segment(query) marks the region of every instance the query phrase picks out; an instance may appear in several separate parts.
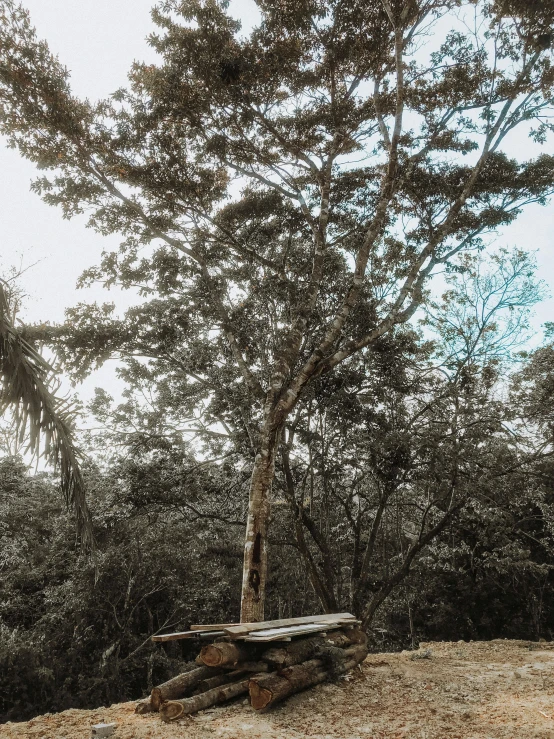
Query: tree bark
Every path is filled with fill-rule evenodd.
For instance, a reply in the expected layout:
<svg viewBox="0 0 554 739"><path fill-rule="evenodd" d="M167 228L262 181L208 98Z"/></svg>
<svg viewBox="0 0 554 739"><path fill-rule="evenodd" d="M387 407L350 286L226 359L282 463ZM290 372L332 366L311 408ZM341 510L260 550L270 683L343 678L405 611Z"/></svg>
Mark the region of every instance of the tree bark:
<svg viewBox="0 0 554 739"><path fill-rule="evenodd" d="M204 709L216 704L221 703L248 692L249 679L216 688L192 697L179 700L165 702L160 709L160 716L164 722L168 722L176 720L184 715L196 712Z"/></svg>
<svg viewBox="0 0 554 739"><path fill-rule="evenodd" d="M264 620L264 608L267 573L267 539L270 510L269 498L275 470L275 456L279 433L278 429L265 430L260 451L256 456L250 484L248 517L245 540L240 622L256 622Z"/></svg>
<svg viewBox="0 0 554 739"><path fill-rule="evenodd" d="M200 657L201 661L207 666L212 668L217 667L222 667L230 665L235 665L240 662L247 662L258 653L255 649L234 643L224 642L218 642L201 648Z"/></svg>
<svg viewBox="0 0 554 739"><path fill-rule="evenodd" d="M198 683L195 694L203 693L221 686L236 682L245 675L247 674L247 671L243 669L233 671L205 679Z"/></svg>
<svg viewBox="0 0 554 739"><path fill-rule="evenodd" d="M151 696L148 697L148 698L138 701L135 707L135 714L143 715L154 711L154 708L152 707Z"/></svg>
<svg viewBox="0 0 554 739"><path fill-rule="evenodd" d="M327 645L342 648L354 645L366 645L367 637L365 633L358 629L352 629L346 632L340 631L332 632L325 637L318 635L309 638L296 640L286 646L269 648L260 656L263 661L268 663L273 670L280 670L306 661L315 656L318 651L324 649Z"/></svg>
<svg viewBox="0 0 554 739"><path fill-rule="evenodd" d="M196 687L200 681L211 677L220 673L220 670L210 667L204 666L181 674L162 684L152 689L150 698L151 710L159 712L162 702L172 700L184 696L186 692Z"/></svg>
<svg viewBox="0 0 554 739"><path fill-rule="evenodd" d="M301 663L309 659L315 655L316 651L324 645L324 639L319 635L310 638L295 640L286 646L270 648L263 653L261 657L274 670L282 669L294 665Z"/></svg>
<svg viewBox="0 0 554 739"><path fill-rule="evenodd" d="M356 628L347 629L346 635L351 645L367 645L367 633L361 628L354 627ZM327 638L328 641L333 638L333 634L330 634ZM336 646L343 646L337 643Z"/></svg>
<svg viewBox="0 0 554 739"><path fill-rule="evenodd" d="M268 675L252 677L249 682L249 689L252 706L257 710L269 708L293 694L322 682L334 675L341 674L351 669L364 660L368 654L367 647L363 645L358 645L342 651L345 658L339 660L335 659L331 668L327 667L324 659L314 659Z"/></svg>

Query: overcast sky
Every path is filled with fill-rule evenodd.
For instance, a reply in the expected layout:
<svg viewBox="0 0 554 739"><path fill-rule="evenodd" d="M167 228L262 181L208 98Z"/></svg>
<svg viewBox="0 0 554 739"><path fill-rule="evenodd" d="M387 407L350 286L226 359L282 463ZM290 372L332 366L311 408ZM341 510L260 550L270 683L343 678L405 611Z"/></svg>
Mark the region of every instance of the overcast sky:
<svg viewBox="0 0 554 739"><path fill-rule="evenodd" d="M82 301L113 301L123 308L133 299L131 295L95 288L77 291L75 285L78 276L87 267L97 263L102 250L118 243L117 237L103 238L85 227L83 219L64 221L59 210L47 206L28 188L36 172L31 164L21 159L16 152L0 145L0 166L3 175L0 179L0 226L2 237L0 248L0 269L10 265L39 263L25 273L21 282L29 295L24 317L31 322L63 320L65 308ZM72 88L78 95L92 99L104 98L126 82L126 74L133 60L155 60L145 38L153 29L149 11L154 0L27 0L24 4L28 7L39 37L47 39L51 49L70 70ZM554 259L552 253L554 234L554 206L543 207L532 207L499 237L498 245L517 246L538 251L540 274L554 294ZM251 0L234 0L231 5L233 14L241 19L246 29L255 21L256 11ZM554 320L554 299L548 299L538 307L534 323L538 331L543 321ZM88 398L94 385L110 383L113 369L108 369L91 379L81 391ZM517 147L527 146L522 140Z"/></svg>

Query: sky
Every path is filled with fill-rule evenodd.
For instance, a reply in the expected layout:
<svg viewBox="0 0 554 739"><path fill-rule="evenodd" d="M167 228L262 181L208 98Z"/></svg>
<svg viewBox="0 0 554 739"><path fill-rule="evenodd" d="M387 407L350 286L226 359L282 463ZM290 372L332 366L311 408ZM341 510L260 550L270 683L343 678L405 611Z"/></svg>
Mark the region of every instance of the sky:
<svg viewBox="0 0 554 739"><path fill-rule="evenodd" d="M0 271L12 265L28 267L20 282L28 296L22 317L31 323L63 321L65 308L84 301L113 302L122 310L136 300L136 296L113 290L109 292L99 287L77 290L76 281L83 270L97 263L103 249L117 248L118 237L103 237L86 228L84 217L64 222L59 210L46 205L30 189L30 182L37 175L33 165L21 159L18 153L3 146L0 140L0 200L2 207L0 214ZM25 0L39 37L47 39L51 49L70 70L72 88L77 95L94 99L103 98L126 83L126 76L133 60L155 61L154 51L147 44L146 37L154 29L149 13L154 0ZM554 295L554 204L544 208L533 206L498 237L497 245L516 246L537 251L539 274ZM117 389L113 367L109 365L86 381L78 392L83 399L91 398L95 384ZM231 4L231 13L242 20L245 31L255 22L256 10L251 0L234 0ZM539 333L542 322L554 320L554 298L549 298L538 307L532 324ZM524 138L511 144L519 150L529 145L529 157L535 153Z"/></svg>
<svg viewBox="0 0 554 739"><path fill-rule="evenodd" d="M30 182L38 176L34 165L22 159L16 151L8 149L0 137L0 202L2 206L0 213L0 274L12 266L26 269L19 282L27 296L21 316L26 323L63 322L65 309L81 302L115 302L119 310L123 310L137 300L136 295L113 289L108 291L100 287L76 290L76 280L85 269L98 263L103 250L118 247L118 236L104 237L87 228L85 216L64 221L60 211L43 203L38 196L30 191ZM70 71L72 89L79 96L94 100L104 98L127 82L127 74L133 61L155 62L156 56L145 39L155 29L149 14L155 0L24 0L23 4L29 10L39 38L46 39L51 50ZM120 387L114 377L114 364L107 363L78 389L83 400L91 399L96 385L105 386L115 394ZM242 19L245 30L256 20L256 8L250 0L233 0L231 6L234 16Z"/></svg>

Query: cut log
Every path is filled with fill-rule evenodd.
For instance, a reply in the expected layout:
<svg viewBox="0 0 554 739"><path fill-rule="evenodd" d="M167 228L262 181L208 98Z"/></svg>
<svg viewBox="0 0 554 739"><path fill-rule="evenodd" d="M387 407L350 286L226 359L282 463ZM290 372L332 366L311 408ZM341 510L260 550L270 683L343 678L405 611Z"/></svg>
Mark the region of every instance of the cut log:
<svg viewBox="0 0 554 739"><path fill-rule="evenodd" d="M165 702L160 709L160 715L163 721L168 722L176 720L187 714L193 713L204 709L216 704L221 703L248 692L249 679L218 687L198 695L183 699Z"/></svg>
<svg viewBox="0 0 554 739"><path fill-rule="evenodd" d="M252 706L257 710L269 708L295 693L323 682L331 676L346 672L364 660L367 655L367 648L362 645L357 645L348 649L341 650L345 658L339 662L335 661L332 670L327 669L324 659L315 659L287 668L276 673L254 676L249 680L249 689Z"/></svg>
<svg viewBox="0 0 554 739"><path fill-rule="evenodd" d="M326 614L288 619L284 619L251 623L243 623L237 626L226 627L224 630L231 638L238 638L255 631L306 624L324 623L329 622L333 623L342 622L346 623L351 622L357 623L355 616L349 613L342 613L338 614Z"/></svg>
<svg viewBox="0 0 554 739"><path fill-rule="evenodd" d="M273 670L281 669L304 662L314 656L317 650L323 646L325 642L323 636L318 635L305 639L297 640L285 646L269 648L261 654L261 658L265 663L266 661ZM344 633L342 638L347 639ZM347 640L346 644L350 643Z"/></svg>
<svg viewBox="0 0 554 739"><path fill-rule="evenodd" d="M327 644L331 644L337 647L346 647L351 645L352 643L348 635L350 632L345 633L344 631L335 631L327 634L323 637L323 642Z"/></svg>
<svg viewBox="0 0 554 739"><path fill-rule="evenodd" d="M229 665L235 665L242 662L250 661L255 654L254 650L245 646L227 642L219 642L203 647L199 656L204 665L212 667L221 667Z"/></svg>
<svg viewBox="0 0 554 739"><path fill-rule="evenodd" d="M224 669L233 669L238 668L247 672L251 673L266 672L270 672L270 667L266 662L262 661L244 661L232 666L225 666Z"/></svg>
<svg viewBox="0 0 554 739"><path fill-rule="evenodd" d="M262 652L261 659L269 665L272 670L278 670L301 663L315 656L317 652L327 645L343 648L354 645L367 643L367 636L363 631L356 629L346 631L336 631L324 636L319 634L303 639L295 640L285 646L272 647Z"/></svg>
<svg viewBox="0 0 554 739"><path fill-rule="evenodd" d="M209 678L203 680L199 682L196 688L195 694L199 694L230 683L237 682L240 678L244 678L248 671L242 668L242 665L240 670L236 670Z"/></svg>
<svg viewBox="0 0 554 739"><path fill-rule="evenodd" d="M360 628L355 627L351 628L347 628L346 635L351 645L367 645L367 641L368 641L366 632ZM326 641L333 641L333 634L329 634ZM336 646L343 646L337 643Z"/></svg>
<svg viewBox="0 0 554 739"><path fill-rule="evenodd" d="M160 707L163 702L183 697L189 691L196 687L200 681L211 677L215 675L220 674L221 670L216 669L209 667L203 666L181 674L162 684L152 689L150 700L153 711L159 711Z"/></svg>
<svg viewBox="0 0 554 739"><path fill-rule="evenodd" d="M135 714L143 715L154 711L151 702L151 695L148 698L138 701L135 707Z"/></svg>

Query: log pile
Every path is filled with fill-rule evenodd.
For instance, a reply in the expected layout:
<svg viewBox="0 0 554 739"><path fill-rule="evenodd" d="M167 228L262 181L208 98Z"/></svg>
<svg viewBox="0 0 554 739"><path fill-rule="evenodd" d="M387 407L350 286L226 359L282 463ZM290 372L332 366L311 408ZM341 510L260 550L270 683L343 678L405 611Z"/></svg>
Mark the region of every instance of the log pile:
<svg viewBox="0 0 554 739"><path fill-rule="evenodd" d="M190 631L154 636L152 640L160 642L184 638L215 639L212 643L203 646L196 661L199 666L153 688L149 697L137 703L135 711L140 714L158 712L163 721L169 722L239 696L249 694L251 704L255 710L267 710L291 695L347 672L363 661L367 655L367 637L359 628L359 622L350 614L327 614L327 615L249 624L221 624L192 626Z"/></svg>

